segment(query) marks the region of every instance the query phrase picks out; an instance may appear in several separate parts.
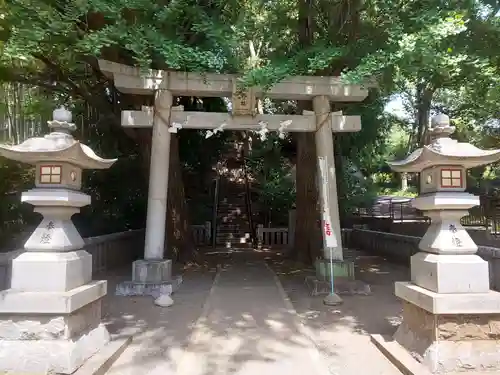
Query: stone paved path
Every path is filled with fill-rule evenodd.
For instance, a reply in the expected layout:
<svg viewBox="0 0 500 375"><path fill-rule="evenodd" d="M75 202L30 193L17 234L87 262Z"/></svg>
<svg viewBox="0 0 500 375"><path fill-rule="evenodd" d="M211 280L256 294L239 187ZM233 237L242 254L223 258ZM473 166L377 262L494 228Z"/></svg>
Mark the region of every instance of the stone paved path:
<svg viewBox="0 0 500 375"><path fill-rule="evenodd" d="M107 375L272 375L278 374L297 375L357 375L363 373L374 375L401 375L369 341L368 333L353 329L347 329L341 316L349 317L326 309L319 314L328 317L326 324L310 325L312 321L304 316L324 310L315 304L322 302L317 298L311 300L306 293L299 292L301 297L297 299L297 288L287 281L285 287L292 297L290 301L275 273L269 268L264 260L241 254L222 259L225 263L213 279L206 274L187 274L180 290L174 296L175 305L169 308L154 307L150 298L129 299L122 297L109 296L110 322L112 317L122 316L115 325L125 325L129 333L132 328L138 330L133 342L109 370ZM362 312L369 314L371 304L385 303L384 299L377 301L375 297L363 303ZM353 296L353 303L363 297ZM389 313L375 310L385 317ZM345 308L352 305L346 300ZM129 322L142 322L131 326Z"/></svg>
<svg viewBox="0 0 500 375"><path fill-rule="evenodd" d="M273 273L262 260L257 262L235 263L221 270L215 282L203 314L197 323L185 352L177 368L176 375L211 375L228 374L243 375L308 374L313 375L328 374L328 370L313 342L300 331L296 315L286 301Z"/></svg>

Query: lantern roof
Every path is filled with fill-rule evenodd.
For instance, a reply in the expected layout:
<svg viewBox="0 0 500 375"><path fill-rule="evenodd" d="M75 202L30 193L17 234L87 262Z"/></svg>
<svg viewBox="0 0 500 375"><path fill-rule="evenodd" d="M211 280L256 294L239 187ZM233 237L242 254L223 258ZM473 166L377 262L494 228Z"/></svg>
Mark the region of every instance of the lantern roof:
<svg viewBox="0 0 500 375"><path fill-rule="evenodd" d="M414 151L404 160L388 162L389 166L394 170L398 172L420 172L424 169L439 165L451 165L462 166L466 168L470 168L495 162L500 159L500 149L488 150L483 150L469 143L459 142L449 137L456 129L450 125L449 117L443 114L439 114L432 119L430 132L431 138L431 143Z"/></svg>
<svg viewBox="0 0 500 375"><path fill-rule="evenodd" d="M94 151L88 146L74 139L70 132L76 129L75 124L71 123L72 117L71 113L62 107L53 111L53 120L48 122L49 126L53 131L49 134L42 137L36 137L30 138L18 145L10 145L0 144L0 155L8 159L24 163L33 164L48 162L65 162L70 163L84 169L106 169L110 167L115 163L117 159L104 159L96 155Z"/></svg>

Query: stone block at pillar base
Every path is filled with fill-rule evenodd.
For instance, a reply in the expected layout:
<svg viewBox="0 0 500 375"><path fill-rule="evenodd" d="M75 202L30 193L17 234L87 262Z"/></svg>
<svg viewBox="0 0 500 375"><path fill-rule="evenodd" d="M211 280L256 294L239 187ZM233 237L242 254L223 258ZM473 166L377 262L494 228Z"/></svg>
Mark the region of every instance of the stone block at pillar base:
<svg viewBox="0 0 500 375"><path fill-rule="evenodd" d="M132 267L133 267L132 274L132 281L139 283L160 283L171 279L171 270L172 260L146 260L138 260L133 262Z"/></svg>
<svg viewBox="0 0 500 375"><path fill-rule="evenodd" d="M371 290L369 285L359 280L355 280L355 271L354 262L349 260L341 260L343 261L333 260L333 266L334 288L336 293L340 295L371 295ZM317 259L315 262L316 276L310 276L306 277L305 282L308 288L313 296L326 295L331 292L331 268L330 260L326 259Z"/></svg>
<svg viewBox="0 0 500 375"><path fill-rule="evenodd" d="M360 280L337 279L334 283L334 292L339 295L371 295L371 290L370 285ZM305 283L312 296L330 295L331 291L331 280L321 280L314 276L307 276L305 279Z"/></svg>
<svg viewBox="0 0 500 375"><path fill-rule="evenodd" d="M333 260L333 274L334 280L355 280L355 275L354 262L347 260L337 261L339 260ZM317 259L315 262L316 275L318 280L322 280L331 281L331 264L329 259Z"/></svg>
<svg viewBox="0 0 500 375"><path fill-rule="evenodd" d="M415 359L423 364L432 373L445 373L484 371L500 371L500 293L491 291L487 293L455 294L440 294L432 292L409 283L396 283L396 295L403 299L403 321L394 336L395 341L408 351Z"/></svg>
<svg viewBox="0 0 500 375"><path fill-rule="evenodd" d="M116 295L123 296L151 296L155 298L165 294L169 295L173 293L179 288L182 281L182 276L172 277L171 270L171 260L136 260L132 266L132 281L123 282L117 285L116 290Z"/></svg>
<svg viewBox="0 0 500 375"><path fill-rule="evenodd" d="M101 324L101 299L98 299L68 314L62 313L48 313L0 314L0 373L46 374L51 373L71 374L84 364L84 362L110 342L110 336L105 326Z"/></svg>

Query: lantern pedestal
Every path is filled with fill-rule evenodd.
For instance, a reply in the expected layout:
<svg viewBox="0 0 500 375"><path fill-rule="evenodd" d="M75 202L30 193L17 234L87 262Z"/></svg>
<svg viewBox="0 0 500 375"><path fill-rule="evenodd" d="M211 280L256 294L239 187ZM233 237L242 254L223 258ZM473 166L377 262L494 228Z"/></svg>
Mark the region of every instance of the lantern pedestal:
<svg viewBox="0 0 500 375"><path fill-rule="evenodd" d="M482 293L454 293L446 294L433 292L411 283L403 282L397 282L395 286L395 294L403 300L403 321L394 336L395 341L405 348L415 358L429 369L433 373L442 373L463 371L500 370L500 293L493 291Z"/></svg>
<svg viewBox="0 0 500 375"><path fill-rule="evenodd" d="M70 374L80 367L84 362L108 343L110 339L108 331L101 323L101 299L106 295L107 281L91 281L92 267L90 254L83 250L63 253L45 252L25 252L12 261L12 280L10 289L0 292L0 372L29 373L37 373L42 374L52 372Z"/></svg>
<svg viewBox="0 0 500 375"><path fill-rule="evenodd" d="M91 200L87 194L80 192L62 188L58 189L50 189L36 188L23 193L21 201L35 206L34 211L42 214L44 218L24 245L25 250L36 252L40 251L45 252L59 252L75 250L83 248L84 242L71 219L73 215L80 212L80 208L90 204Z"/></svg>
<svg viewBox="0 0 500 375"><path fill-rule="evenodd" d="M71 220L71 216L79 211L81 207L90 203L90 197L83 193L66 189L34 189L22 194L22 201L35 205L35 211L45 216L25 245L26 252L13 259L10 289L0 292L0 372L35 373L45 373L50 372L70 374L80 367L85 361L102 348L110 341L110 336L105 326L101 324L101 299L106 295L107 281L92 281L92 256L82 249L84 242Z"/></svg>

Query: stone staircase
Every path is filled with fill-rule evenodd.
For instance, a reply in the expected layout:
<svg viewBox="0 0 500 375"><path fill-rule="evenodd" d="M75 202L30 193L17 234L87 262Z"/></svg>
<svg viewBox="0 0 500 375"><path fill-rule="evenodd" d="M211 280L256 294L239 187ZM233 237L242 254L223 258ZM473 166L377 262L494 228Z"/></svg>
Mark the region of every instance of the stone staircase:
<svg viewBox="0 0 500 375"><path fill-rule="evenodd" d="M245 183L243 165L240 150L241 144L235 143L235 147L230 150L225 156L225 166L219 170L220 177L219 200L217 214L216 245L221 247L230 248L234 248L251 247L251 232L246 204L246 196Z"/></svg>

